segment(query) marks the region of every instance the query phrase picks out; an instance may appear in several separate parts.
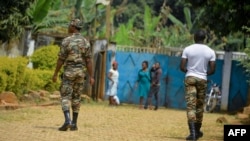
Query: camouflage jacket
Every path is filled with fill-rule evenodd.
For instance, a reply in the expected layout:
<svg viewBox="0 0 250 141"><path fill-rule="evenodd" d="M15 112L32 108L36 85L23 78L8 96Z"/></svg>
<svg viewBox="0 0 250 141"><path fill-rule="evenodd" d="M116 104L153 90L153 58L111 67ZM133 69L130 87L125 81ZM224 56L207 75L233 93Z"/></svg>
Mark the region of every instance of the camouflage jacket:
<svg viewBox="0 0 250 141"><path fill-rule="evenodd" d="M90 57L91 57L91 52L90 45L89 41L84 38L80 33L74 33L73 35L68 37L64 38L60 47L60 51L58 55L61 60L63 60L64 64L64 67L82 67L86 65L85 62L85 58Z"/></svg>

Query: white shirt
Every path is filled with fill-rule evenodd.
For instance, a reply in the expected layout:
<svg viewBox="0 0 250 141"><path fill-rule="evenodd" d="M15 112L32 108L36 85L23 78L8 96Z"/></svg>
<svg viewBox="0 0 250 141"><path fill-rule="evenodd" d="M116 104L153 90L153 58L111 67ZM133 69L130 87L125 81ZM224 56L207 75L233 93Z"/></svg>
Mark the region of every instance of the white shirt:
<svg viewBox="0 0 250 141"><path fill-rule="evenodd" d="M207 80L207 76L208 62L210 61L214 61L216 60L216 56L214 51L206 45L202 44L192 44L184 49L182 54L182 58L186 58L188 60L187 63L187 70L186 77L189 76L194 76L202 79Z"/></svg>
<svg viewBox="0 0 250 141"><path fill-rule="evenodd" d="M107 93L107 95L112 96L118 95L117 94L118 81L119 75L118 70L113 70L112 67L109 71L111 74L112 72L111 79L115 82L113 83L110 79L109 82L109 87Z"/></svg>
<svg viewBox="0 0 250 141"><path fill-rule="evenodd" d="M116 70L110 69L109 72L112 73L111 78L115 83L118 83L119 74L118 70Z"/></svg>

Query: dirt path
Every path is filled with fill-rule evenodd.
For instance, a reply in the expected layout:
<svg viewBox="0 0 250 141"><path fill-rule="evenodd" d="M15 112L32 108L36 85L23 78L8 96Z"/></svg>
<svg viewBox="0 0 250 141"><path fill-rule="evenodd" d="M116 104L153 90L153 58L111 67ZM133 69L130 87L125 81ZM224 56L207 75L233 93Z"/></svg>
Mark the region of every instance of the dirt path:
<svg viewBox="0 0 250 141"><path fill-rule="evenodd" d="M59 132L57 129L64 121L60 105L41 107L31 107L8 111L0 110L0 141L170 141L185 140L185 138L188 134L188 128L186 122L186 114L184 110L177 110L164 108L160 108L158 111L146 110L140 110L134 105L124 105L117 107L110 107L106 104L84 104L82 105L78 121L78 131L73 131ZM214 141L223 140L223 125L216 123L216 119L223 115L214 113L212 114L204 114L204 121L202 129L205 135L200 140Z"/></svg>

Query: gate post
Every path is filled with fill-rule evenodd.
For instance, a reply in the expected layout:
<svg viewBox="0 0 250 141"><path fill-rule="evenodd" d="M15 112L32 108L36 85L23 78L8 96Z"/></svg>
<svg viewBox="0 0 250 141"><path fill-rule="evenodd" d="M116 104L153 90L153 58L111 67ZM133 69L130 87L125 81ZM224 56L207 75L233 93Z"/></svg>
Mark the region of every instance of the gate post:
<svg viewBox="0 0 250 141"><path fill-rule="evenodd" d="M221 110L226 111L228 110L228 101L229 97L230 81L231 74L232 58L232 52L230 51L225 51L224 60L224 62L222 74L222 91L221 106Z"/></svg>

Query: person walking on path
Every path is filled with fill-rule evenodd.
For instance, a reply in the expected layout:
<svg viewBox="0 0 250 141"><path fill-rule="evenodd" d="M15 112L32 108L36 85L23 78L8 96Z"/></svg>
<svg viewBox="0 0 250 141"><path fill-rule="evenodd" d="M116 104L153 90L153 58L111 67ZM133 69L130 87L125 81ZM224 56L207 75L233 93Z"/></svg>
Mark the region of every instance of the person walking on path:
<svg viewBox="0 0 250 141"><path fill-rule="evenodd" d="M112 68L109 71L108 76L109 82L107 94L109 97L109 105L111 106L118 105L118 104L114 98L114 96L117 96L118 81L119 79L118 64L115 60L112 64Z"/></svg>
<svg viewBox="0 0 250 141"><path fill-rule="evenodd" d="M68 31L71 35L68 37L64 38L61 44L60 49L58 56L56 68L53 75L52 79L53 83L57 81L58 73L63 65L64 69L62 76L62 81L60 86L61 102L62 110L64 114L65 121L63 125L57 130L61 131L67 131L69 127L71 131L78 130L77 123L78 115L80 108L81 95L83 92L83 86L85 75L83 68L86 67L89 75L90 84L93 85L94 81L92 73L92 69L91 54L90 44L80 33L82 26L82 22L78 19L74 19L69 22ZM70 110L70 106L72 109L72 116L73 120L71 122Z"/></svg>
<svg viewBox="0 0 250 141"><path fill-rule="evenodd" d="M216 63L215 65L216 57L215 52L209 47L203 43L206 37L206 33L202 30L198 30L194 35L194 39L195 43L191 45L184 48L180 65L180 69L185 73L185 81L184 79L185 85L185 97L187 104L187 120L189 128L190 134L191 135L187 136L186 140L196 140L201 137L203 136L203 134L200 130L201 126L202 126L203 116L203 107L205 96L205 95L207 88L207 77L208 75L212 75L215 71Z"/></svg>
<svg viewBox="0 0 250 141"><path fill-rule="evenodd" d="M160 79L162 74L162 70L160 66L160 63L158 62L155 63L155 68L152 68L151 71L151 75L152 79L151 82L150 91L149 91L146 103L144 107L144 109L147 109L149 106L149 109L152 109L151 105L152 101L152 98L154 95L155 99L155 105L154 110L157 110L159 105L158 106L159 102L159 98L160 84Z"/></svg>
<svg viewBox="0 0 250 141"><path fill-rule="evenodd" d="M151 78L150 73L148 69L148 61L143 61L142 64L142 69L139 70L138 75L138 80L137 78L136 84L135 86L139 88L139 97L140 95L139 104L139 108L142 109L143 109L144 103L143 105L144 99L144 97L145 99L150 89Z"/></svg>

